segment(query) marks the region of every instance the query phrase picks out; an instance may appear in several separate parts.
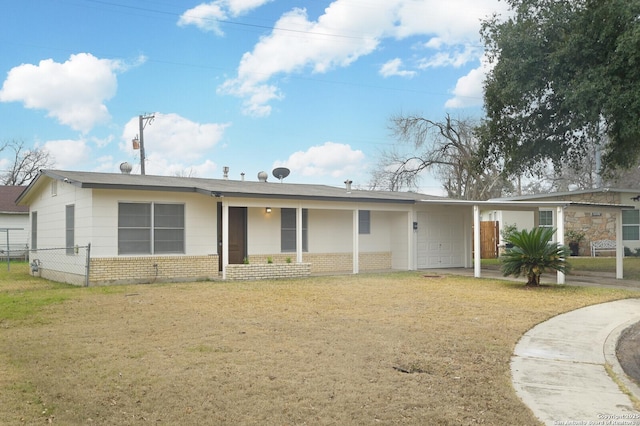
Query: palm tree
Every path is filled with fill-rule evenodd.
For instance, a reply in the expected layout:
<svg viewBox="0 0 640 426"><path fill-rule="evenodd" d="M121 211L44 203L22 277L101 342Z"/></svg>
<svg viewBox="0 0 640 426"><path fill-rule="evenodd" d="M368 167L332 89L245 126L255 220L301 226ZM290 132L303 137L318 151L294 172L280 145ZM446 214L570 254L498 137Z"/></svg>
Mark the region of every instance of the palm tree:
<svg viewBox="0 0 640 426"><path fill-rule="evenodd" d="M568 247L552 242L553 235L556 231L552 228L540 227L530 231L524 230L512 233L507 241L515 245L502 256L502 271L504 276L512 275L516 277L524 274L527 278L527 286L536 286L540 284L540 275L547 270L553 270L565 273L569 272L570 266L566 260L570 253Z"/></svg>

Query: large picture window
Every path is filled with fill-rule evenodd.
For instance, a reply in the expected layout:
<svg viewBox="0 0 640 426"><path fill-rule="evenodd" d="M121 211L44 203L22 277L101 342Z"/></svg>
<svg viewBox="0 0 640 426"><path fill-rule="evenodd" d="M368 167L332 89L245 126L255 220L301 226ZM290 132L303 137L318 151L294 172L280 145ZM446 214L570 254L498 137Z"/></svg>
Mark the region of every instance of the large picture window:
<svg viewBox="0 0 640 426"><path fill-rule="evenodd" d="M281 252L296 252L296 209L292 208L281 208ZM308 213L307 209L302 209L302 250L307 253L308 249L308 242L307 231Z"/></svg>
<svg viewBox="0 0 640 426"><path fill-rule="evenodd" d="M137 203L119 203L118 216L118 254L158 254L185 253L184 230L184 204Z"/></svg>
<svg viewBox="0 0 640 426"><path fill-rule="evenodd" d="M633 241L640 240L640 210L622 210L622 240Z"/></svg>

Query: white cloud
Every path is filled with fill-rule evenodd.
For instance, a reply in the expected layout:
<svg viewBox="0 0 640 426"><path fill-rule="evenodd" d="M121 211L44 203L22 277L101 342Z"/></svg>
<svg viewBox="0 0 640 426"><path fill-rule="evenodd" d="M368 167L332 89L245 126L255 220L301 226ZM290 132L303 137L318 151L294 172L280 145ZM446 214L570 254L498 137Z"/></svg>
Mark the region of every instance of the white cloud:
<svg viewBox="0 0 640 426"><path fill-rule="evenodd" d="M69 170L74 169L87 170L83 165L85 165L92 159L90 158L91 150L85 139L75 140L68 140L54 140L45 142L43 148L48 151L54 162L56 168Z"/></svg>
<svg viewBox="0 0 640 426"><path fill-rule="evenodd" d="M293 173L308 177L320 177L325 176L336 177L349 177L360 172L363 167L365 155L361 150L353 150L350 145L331 142L325 142L323 145L310 147L307 151L299 151L294 153L285 161L279 161L274 164L274 167L284 166L289 168Z"/></svg>
<svg viewBox="0 0 640 426"><path fill-rule="evenodd" d="M453 91L454 97L447 100L445 104L445 108L459 108L479 106L483 104L483 86L486 76L490 69L490 66L483 56L480 66L472 70L465 76L459 78Z"/></svg>
<svg viewBox="0 0 640 426"><path fill-rule="evenodd" d="M204 3L186 11L180 17L178 23L179 26L195 25L195 26L204 31L211 31L218 35L223 35L223 32L220 28L220 20L226 20L227 16L218 1L211 3Z"/></svg>
<svg viewBox="0 0 640 426"><path fill-rule="evenodd" d="M419 69L423 69L443 67L449 67L459 68L471 61L477 60L481 56L482 52L480 48L473 46L468 45L464 46L453 46L447 51L441 51L430 57L421 59L418 66Z"/></svg>
<svg viewBox="0 0 640 426"><path fill-rule="evenodd" d="M236 17L246 13L267 3L273 0L217 0L209 3L203 3L184 12L180 17L178 21L178 26L194 25L204 31L209 31L213 32L221 37L224 33L220 27L221 21L225 21L231 17Z"/></svg>
<svg viewBox="0 0 640 426"><path fill-rule="evenodd" d="M176 114L155 113L153 121L148 122L144 130L144 141L146 158L145 171L149 174L171 175L192 168L206 170L211 168L211 164L204 162L197 166L197 163L203 161L203 156L221 140L225 130L230 124L216 124L212 123L202 124L191 121ZM123 141L120 145L121 149L128 154L129 158L139 156L139 151L134 151L131 141L139 132L139 120L136 116L125 125L122 136Z"/></svg>
<svg viewBox="0 0 640 426"><path fill-rule="evenodd" d="M356 2L348 0L334 0L315 21L310 20L305 9L294 9L282 15L269 35L262 37L252 50L244 54L239 64L236 77L228 79L218 88L218 92L243 98L245 114L263 116L270 115L272 101L283 99L284 95L272 80L276 76L304 72L325 73L338 67L347 67L360 58L375 51L385 39L392 38L401 39L420 36L429 37L424 46L443 51L422 61L422 67L449 66L458 67L479 57L481 50L471 47L479 45L479 31L481 19L507 7L498 0L457 0L454 8L451 3L438 0L372 0L368 2ZM382 75L399 75L410 76L416 71L395 69L395 58L387 63Z"/></svg>
<svg viewBox="0 0 640 426"><path fill-rule="evenodd" d="M0 92L0 102L22 102L26 108L46 110L48 116L56 118L60 123L85 133L91 130L95 125L107 122L111 118L105 103L115 95L117 88L116 73L128 69L128 65L119 60L99 59L88 53L80 53L71 56L65 63L58 63L51 59L41 60L38 65L23 64L10 70ZM145 60L141 57L134 66L138 65Z"/></svg>
<svg viewBox="0 0 640 426"><path fill-rule="evenodd" d="M384 78L394 76L406 77L410 78L416 75L416 71L400 70L403 64L401 58L396 58L384 63L379 72Z"/></svg>

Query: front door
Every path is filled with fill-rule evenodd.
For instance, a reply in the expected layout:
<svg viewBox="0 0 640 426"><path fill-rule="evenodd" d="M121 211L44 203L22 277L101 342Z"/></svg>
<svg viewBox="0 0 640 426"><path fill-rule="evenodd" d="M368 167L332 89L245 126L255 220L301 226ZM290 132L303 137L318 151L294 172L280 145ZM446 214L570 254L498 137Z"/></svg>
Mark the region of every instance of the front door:
<svg viewBox="0 0 640 426"><path fill-rule="evenodd" d="M247 207L229 207L229 264L242 264L247 254L247 238L246 234L247 224ZM220 270L222 270L222 206L219 202L218 209L218 252L220 263Z"/></svg>

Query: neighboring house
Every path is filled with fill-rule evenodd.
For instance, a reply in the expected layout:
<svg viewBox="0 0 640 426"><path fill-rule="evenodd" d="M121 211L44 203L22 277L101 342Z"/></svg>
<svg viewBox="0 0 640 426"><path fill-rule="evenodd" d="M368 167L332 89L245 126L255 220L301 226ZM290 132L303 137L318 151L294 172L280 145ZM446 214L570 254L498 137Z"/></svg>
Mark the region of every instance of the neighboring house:
<svg viewBox="0 0 640 426"><path fill-rule="evenodd" d="M622 212L622 239L624 246L632 250L640 248L640 190L608 188L595 189L528 195L496 199L491 201L559 201L564 200L576 203L589 203L591 206L578 210L568 211L564 216L564 227L565 235L570 231L577 231L585 234L585 239L580 242L580 255L591 255L591 242L605 240L616 241L617 212L606 208L611 204L627 206ZM553 209L542 206L533 213L493 210L485 210L482 214L482 220L498 221L501 227L515 224L518 229L530 229L535 226L541 226L558 228L557 219ZM608 255L614 255L612 250Z"/></svg>
<svg viewBox="0 0 640 426"><path fill-rule="evenodd" d="M479 237L480 209L535 209L540 203L512 202L479 202L455 200L415 193L352 190L348 180L345 187L269 182L262 171L257 181L43 170L19 197L17 204L30 207L30 246L37 251L32 255L39 274L59 280L88 285L179 280L240 279L388 270L411 270L431 268L474 267L476 276L480 276L480 249L474 249ZM64 261L82 257L84 246L91 247L86 255L88 274L64 269ZM47 252L59 248L63 257L48 259ZM565 202L548 202L548 206L562 206Z"/></svg>
<svg viewBox="0 0 640 426"><path fill-rule="evenodd" d="M29 210L28 206L20 205L16 205L16 200L25 189L25 186L0 186L0 251L1 249L0 257L4 257L8 253L13 257L23 257L25 253L28 243L29 215Z"/></svg>

